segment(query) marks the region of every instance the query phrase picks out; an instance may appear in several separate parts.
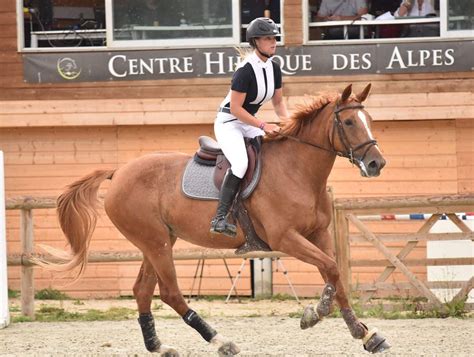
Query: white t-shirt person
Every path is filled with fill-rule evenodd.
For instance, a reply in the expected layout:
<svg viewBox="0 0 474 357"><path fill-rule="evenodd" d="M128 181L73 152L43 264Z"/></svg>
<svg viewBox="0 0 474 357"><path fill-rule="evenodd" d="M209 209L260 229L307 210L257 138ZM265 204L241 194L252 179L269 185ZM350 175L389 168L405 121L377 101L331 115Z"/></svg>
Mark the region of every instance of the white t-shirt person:
<svg viewBox="0 0 474 357"><path fill-rule="evenodd" d="M408 16L412 17L423 16L430 14L436 13L430 1L426 0L403 0L398 10L394 14L395 17Z"/></svg>
<svg viewBox="0 0 474 357"><path fill-rule="evenodd" d="M317 15L317 20L320 21L348 20L352 20L358 17L367 13L368 11L367 0L322 0L322 2Z"/></svg>

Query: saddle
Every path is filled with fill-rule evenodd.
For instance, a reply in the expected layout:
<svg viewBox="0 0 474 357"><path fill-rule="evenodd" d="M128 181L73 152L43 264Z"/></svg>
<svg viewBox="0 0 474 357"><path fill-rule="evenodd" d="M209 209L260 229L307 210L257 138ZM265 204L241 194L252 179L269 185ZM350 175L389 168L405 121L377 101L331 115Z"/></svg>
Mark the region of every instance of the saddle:
<svg viewBox="0 0 474 357"><path fill-rule="evenodd" d="M223 153L218 144L215 140L207 136L202 136L198 138L200 147L194 155L194 161L201 165L210 166L215 166L213 177L213 181L216 188L220 190L226 172L231 165ZM259 164L259 155L261 148L261 137L257 137L255 138L244 138L248 157L248 167L241 186L241 192L245 192L245 190L252 182L255 174L257 174L257 181L251 188L252 192L256 185L260 177L260 171L257 172L257 167ZM249 196L251 192L247 192L245 198Z"/></svg>
<svg viewBox="0 0 474 357"><path fill-rule="evenodd" d="M194 199L211 200L219 200L219 191L222 185L223 179L227 170L231 165L224 155L217 142L212 138L202 135L199 139L199 148L187 165L183 175L182 184L182 191L186 196ZM233 219L239 223L243 231L246 238L246 242L234 252L237 254L243 254L253 251L271 251L267 244L260 239L256 233L247 211L244 206L242 201L249 197L256 187L259 181L261 173L261 167L260 156L262 141L260 136L255 138L245 138L248 160L248 169L242 181L241 188L235 199L233 206L230 211Z"/></svg>

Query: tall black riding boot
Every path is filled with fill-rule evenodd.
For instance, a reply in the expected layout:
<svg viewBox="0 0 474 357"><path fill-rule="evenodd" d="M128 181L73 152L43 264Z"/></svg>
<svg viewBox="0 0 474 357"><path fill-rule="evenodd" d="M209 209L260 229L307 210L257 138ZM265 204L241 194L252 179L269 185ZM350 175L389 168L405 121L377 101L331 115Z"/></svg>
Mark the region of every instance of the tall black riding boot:
<svg viewBox="0 0 474 357"><path fill-rule="evenodd" d="M235 237L237 230L235 225L227 222L227 215L231 206L236 195L239 190L242 179L236 176L232 173L231 169L228 169L224 178L220 192L219 201L217 209L216 215L211 222L211 226L210 233L221 233L227 235L231 237Z"/></svg>

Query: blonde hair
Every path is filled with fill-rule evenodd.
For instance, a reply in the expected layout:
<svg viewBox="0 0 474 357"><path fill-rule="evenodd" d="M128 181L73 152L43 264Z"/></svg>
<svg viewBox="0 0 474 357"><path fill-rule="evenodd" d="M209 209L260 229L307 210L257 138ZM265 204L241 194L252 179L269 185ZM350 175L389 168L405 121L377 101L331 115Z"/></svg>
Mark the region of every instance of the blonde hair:
<svg viewBox="0 0 474 357"><path fill-rule="evenodd" d="M236 46L234 48L237 52L239 55L241 61L245 60L248 57L254 52L254 49L252 48Z"/></svg>

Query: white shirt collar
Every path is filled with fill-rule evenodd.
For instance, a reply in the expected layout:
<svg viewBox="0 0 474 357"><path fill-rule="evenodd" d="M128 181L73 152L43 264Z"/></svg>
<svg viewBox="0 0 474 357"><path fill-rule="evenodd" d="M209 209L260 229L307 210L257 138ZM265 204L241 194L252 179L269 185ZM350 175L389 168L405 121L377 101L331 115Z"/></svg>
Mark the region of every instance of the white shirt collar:
<svg viewBox="0 0 474 357"><path fill-rule="evenodd" d="M272 65L272 63L271 58L267 59L267 61L265 62L261 60L255 52L253 52L249 59L252 63L257 65L258 67L268 69L266 68L270 68Z"/></svg>

